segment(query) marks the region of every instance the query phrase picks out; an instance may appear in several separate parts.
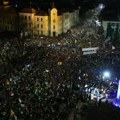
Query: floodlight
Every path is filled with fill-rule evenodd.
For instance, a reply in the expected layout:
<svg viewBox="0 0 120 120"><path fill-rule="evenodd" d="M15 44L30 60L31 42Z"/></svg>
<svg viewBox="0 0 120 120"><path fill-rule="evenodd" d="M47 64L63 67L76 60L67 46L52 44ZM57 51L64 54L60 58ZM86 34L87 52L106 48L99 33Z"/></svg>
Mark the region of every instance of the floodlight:
<svg viewBox="0 0 120 120"><path fill-rule="evenodd" d="M104 4L99 4L99 9L101 10L105 7Z"/></svg>
<svg viewBox="0 0 120 120"><path fill-rule="evenodd" d="M110 78L110 72L106 71L103 73L103 76L108 78L109 76Z"/></svg>

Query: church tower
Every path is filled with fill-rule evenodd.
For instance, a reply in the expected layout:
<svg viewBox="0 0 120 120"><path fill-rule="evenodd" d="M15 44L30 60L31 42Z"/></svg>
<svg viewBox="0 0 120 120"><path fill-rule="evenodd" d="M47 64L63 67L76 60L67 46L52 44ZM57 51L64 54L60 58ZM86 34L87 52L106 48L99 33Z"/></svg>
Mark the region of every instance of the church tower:
<svg viewBox="0 0 120 120"><path fill-rule="evenodd" d="M50 7L52 7L50 11L50 36L58 36L58 10L56 9L54 1L53 0L52 6Z"/></svg>

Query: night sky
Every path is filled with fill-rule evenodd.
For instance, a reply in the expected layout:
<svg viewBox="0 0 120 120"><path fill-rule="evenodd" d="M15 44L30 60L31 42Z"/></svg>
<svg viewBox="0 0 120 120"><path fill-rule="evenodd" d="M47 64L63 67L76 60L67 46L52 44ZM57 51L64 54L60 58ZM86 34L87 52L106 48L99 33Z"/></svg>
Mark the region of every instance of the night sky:
<svg viewBox="0 0 120 120"><path fill-rule="evenodd" d="M30 2L30 1L34 4L37 3L44 4L48 4L54 1L56 3L63 4L78 5L84 5L82 6L87 5L88 5L88 4L92 6L93 5L97 3L104 3L105 4L117 1L120 1L120 0L9 0L12 4L13 3L24 4L25 2L25 4ZM3 0L0 0L1 3Z"/></svg>
<svg viewBox="0 0 120 120"><path fill-rule="evenodd" d="M72 6L88 6L88 5L92 7L100 0L8 0L13 4L17 4L16 3L19 5L30 4L31 1L32 5L42 5L40 6L50 4L54 2L52 1L56 2L54 3L61 6L69 6L70 8L70 4ZM0 0L1 1L3 0Z"/></svg>
<svg viewBox="0 0 120 120"><path fill-rule="evenodd" d="M61 8L75 8L79 6L81 7L81 11L83 11L83 12L88 10L91 9L95 8L99 3L101 3L105 4L105 8L102 12L102 14L106 14L106 12L111 11L113 11L110 13L117 13L119 12L120 14L120 0L13 0L9 0L11 5L13 5L13 6L17 4L18 8L16 9L20 10L25 7L30 6L34 8L38 8L39 7L41 9L47 9L51 7L53 2L54 1L55 5L58 9ZM2 4L2 2L4 0L0 0ZM111 16L113 15L109 15L107 16Z"/></svg>

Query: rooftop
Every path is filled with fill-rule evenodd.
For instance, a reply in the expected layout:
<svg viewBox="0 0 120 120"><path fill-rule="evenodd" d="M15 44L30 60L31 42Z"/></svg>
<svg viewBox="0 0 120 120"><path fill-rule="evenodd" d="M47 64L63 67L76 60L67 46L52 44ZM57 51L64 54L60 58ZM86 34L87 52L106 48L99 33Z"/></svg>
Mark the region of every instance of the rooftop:
<svg viewBox="0 0 120 120"><path fill-rule="evenodd" d="M25 7L27 8L23 8L20 12L21 13L36 13L36 10L34 8L30 7Z"/></svg>

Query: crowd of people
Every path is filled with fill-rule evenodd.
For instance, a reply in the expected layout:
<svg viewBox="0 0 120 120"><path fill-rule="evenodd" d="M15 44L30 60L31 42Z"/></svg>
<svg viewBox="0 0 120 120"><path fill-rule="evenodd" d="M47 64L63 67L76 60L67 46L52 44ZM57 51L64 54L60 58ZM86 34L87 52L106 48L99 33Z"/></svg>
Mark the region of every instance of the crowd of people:
<svg viewBox="0 0 120 120"><path fill-rule="evenodd" d="M9 117L17 116L18 119L42 119L46 120L51 119L65 119L66 115L66 111L69 112L74 106L77 101L79 95L76 95L74 86L76 86L75 84L77 78L76 77L77 72L76 65L77 67L76 59L73 55L67 54L61 51L58 51L48 48L32 46L21 48L17 45L13 45L6 43L2 49L1 50L1 63L1 67L0 71L1 75L0 88L0 94L1 103L0 101L1 107L0 109L1 113L1 118L4 119L9 119Z"/></svg>
<svg viewBox="0 0 120 120"><path fill-rule="evenodd" d="M64 35L58 37L58 41L56 40L57 38L40 38L44 40L44 44L39 46L34 44L27 44L23 41L17 41L14 43L9 42L3 43L1 41L0 56L0 107L0 120L10 120L14 119L19 120L66 120L70 112L74 109L77 103L80 100L84 102L88 99L88 97L85 92L87 84L90 87L101 87L102 81L98 77L97 69L104 69L104 66L107 66L109 61L112 59L112 63L116 62L115 59L113 61L112 57L106 55L100 54L85 56L81 56L80 54L74 53L70 51L67 52L61 49L54 49L50 47L46 47L50 44L58 44L59 40L63 39L62 40L63 45L69 43L68 45L74 45L78 46L82 44L84 47L88 47L86 43L91 42L91 45L96 46L100 42L100 38L94 30L92 33L87 34L88 28L93 26L86 24L81 27L72 28L71 32ZM74 42L69 42L72 40Z"/></svg>
<svg viewBox="0 0 120 120"><path fill-rule="evenodd" d="M87 97L85 90L86 90L86 86L95 88L95 87L99 88L104 86L103 82L100 77L100 72L108 67L114 66L119 64L119 59L117 62L114 58L119 58L119 54L101 54L99 53L94 55L82 56L78 54L73 53L55 49L38 46L23 46L23 47L18 44L13 44L7 43L1 48L0 61L0 67L1 65L0 72L1 76L0 87L0 102L1 106L0 110L2 119L9 119L9 117L16 117L21 120L28 119L42 119L46 120L51 119L62 119L60 120L66 119L67 115L76 105L78 100L80 99L84 101Z"/></svg>
<svg viewBox="0 0 120 120"><path fill-rule="evenodd" d="M91 13L90 17L87 17L89 18L82 20L84 19L80 20L80 24L76 26L74 26L65 33L62 34L57 37L44 37L46 36L36 37L34 40L33 38L29 39L28 40L27 44L29 44L44 45L52 47L57 48L57 46L62 46L62 48L66 47L67 48L71 47L80 48L98 47L102 47L104 39L103 41L103 30L102 26L97 24L96 22L97 18L98 20L97 15L95 17L94 12L92 9L90 12ZM88 16L88 14L87 12L85 16Z"/></svg>

